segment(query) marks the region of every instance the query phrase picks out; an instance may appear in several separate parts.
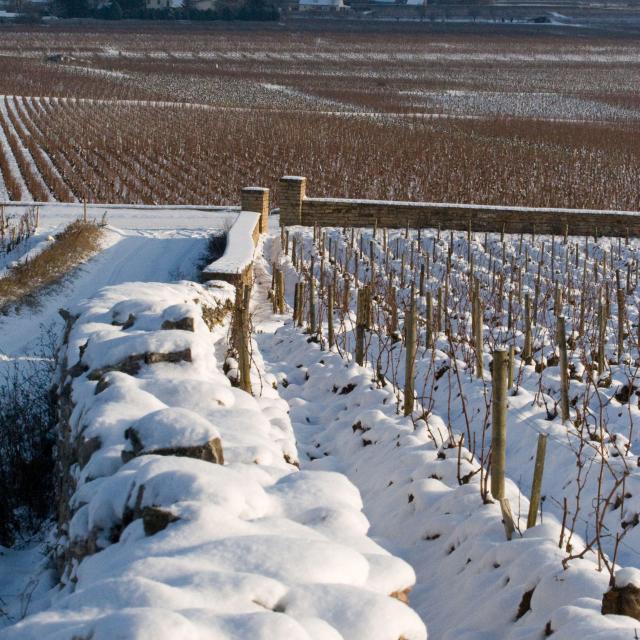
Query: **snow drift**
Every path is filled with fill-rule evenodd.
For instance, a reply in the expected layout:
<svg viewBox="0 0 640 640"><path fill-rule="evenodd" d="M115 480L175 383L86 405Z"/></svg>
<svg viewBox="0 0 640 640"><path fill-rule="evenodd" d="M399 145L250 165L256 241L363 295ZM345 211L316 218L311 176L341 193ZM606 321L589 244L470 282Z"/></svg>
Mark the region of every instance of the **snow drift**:
<svg viewBox="0 0 640 640"><path fill-rule="evenodd" d="M186 282L174 284L134 283L106 288L67 313L67 331L59 360L58 399L60 408L59 475L60 510L54 555L61 582L32 616L0 633L0 637L10 639L134 638L177 639L398 640L423 640L427 634L420 619L403 601L415 580L413 569L367 537L368 525L358 490L341 474L331 471L297 471L296 449L286 403L274 395L257 399L231 386L221 369L226 328L220 322L234 290L226 283L211 283L208 288Z"/></svg>

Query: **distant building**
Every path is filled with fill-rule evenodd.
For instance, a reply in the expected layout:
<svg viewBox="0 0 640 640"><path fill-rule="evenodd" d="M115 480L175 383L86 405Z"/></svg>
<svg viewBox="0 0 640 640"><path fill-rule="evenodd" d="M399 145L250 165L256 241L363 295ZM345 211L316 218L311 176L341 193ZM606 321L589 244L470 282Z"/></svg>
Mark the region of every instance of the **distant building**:
<svg viewBox="0 0 640 640"><path fill-rule="evenodd" d="M372 4L384 6L427 6L427 0L368 0Z"/></svg>
<svg viewBox="0 0 640 640"><path fill-rule="evenodd" d="M186 9L201 11L212 11L217 8L218 0L145 0L147 10Z"/></svg>
<svg viewBox="0 0 640 640"><path fill-rule="evenodd" d="M324 11L328 12L335 11L341 11L347 8L344 4L343 0L299 0L299 11Z"/></svg>
<svg viewBox="0 0 640 640"><path fill-rule="evenodd" d="M179 9L183 7L183 0L145 0L146 9L151 10Z"/></svg>
<svg viewBox="0 0 640 640"><path fill-rule="evenodd" d="M212 11L216 9L217 5L217 0L191 0L191 7L199 11Z"/></svg>

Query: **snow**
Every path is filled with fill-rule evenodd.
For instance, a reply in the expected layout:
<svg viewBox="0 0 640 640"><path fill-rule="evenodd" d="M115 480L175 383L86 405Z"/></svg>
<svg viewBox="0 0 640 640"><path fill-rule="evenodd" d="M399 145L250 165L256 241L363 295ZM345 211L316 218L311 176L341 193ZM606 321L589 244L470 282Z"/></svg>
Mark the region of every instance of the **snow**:
<svg viewBox="0 0 640 640"><path fill-rule="evenodd" d="M379 205L411 208L415 207L456 209L463 210L467 209L493 211L515 211L524 213L551 212L577 214L618 214L634 216L640 216L640 212L632 211L577 209L533 207L498 205L488 205L464 203L413 202L339 198L326 198L314 197L305 199L309 202L344 204L360 204L364 207L371 205Z"/></svg>
<svg viewBox="0 0 640 640"><path fill-rule="evenodd" d="M101 221L104 215L108 223L123 230L138 230L147 232L147 235L160 230L170 231L176 234L186 230L218 230L233 223L238 216L239 208L226 206L146 205L95 204L86 204L87 219ZM32 203L24 204L12 202L3 204L6 215L18 215L37 204L41 215L41 228L50 232L58 230L84 215L84 208L82 204L55 203Z"/></svg>
<svg viewBox="0 0 640 640"><path fill-rule="evenodd" d="M274 261L284 268L288 303L297 277L289 258L281 255L275 234L254 249L248 217L235 211L224 214L250 249L243 257L233 241L228 252L239 265L257 254L251 310L255 331L251 345L253 397L233 387L224 373L228 324L208 329L201 309L234 297L234 288L216 280L205 286L174 278L161 261L179 261L179 241L191 237L190 261L206 236L202 221L211 212L186 211L183 231L171 231L171 214L158 211L158 222L147 209L113 211L130 229L108 229L108 241L117 247L116 233L140 239L139 251L165 239L161 252L119 261L107 273L98 258L86 267L92 282L76 278L64 307L78 315L62 354L61 384L68 384L73 402L68 436L81 454L71 467L70 516L55 537L55 553L62 567L61 584L49 592L50 576L42 571L24 621L0 631L1 638L261 638L387 640L426 638L425 621L431 637L446 640L561 638L633 638L640 626L634 618L601 614L602 595L609 589L609 576L591 550L570 561L558 541L562 534L560 503L575 481L575 433L547 417L535 401L536 375L532 367L519 366L517 395L510 395L506 491L518 527L513 540L506 541L499 504L482 500L480 463L459 436L466 431L458 395L448 407L451 375L444 376L429 411L405 418L397 413L401 398L389 381L382 386L370 365L360 367L349 358L351 332L332 351L292 325L287 315L273 315L267 295ZM624 518L638 513L636 460L637 438L625 438L614 395L625 379L614 372L611 388L598 391L613 439L604 443L609 467L619 471L626 464ZM543 491L543 512L537 526L526 530L527 493L538 432L549 436ZM631 527L620 546L615 585L640 584L635 551L638 533ZM471 415L483 415L489 379L473 379L460 359L460 389ZM419 381L449 361L447 340L438 339L432 353L421 347L416 370ZM401 384L404 374L402 343L382 365ZM195 455L218 438L224 457L223 465ZM544 394L553 396L558 372L550 365L543 373ZM591 478L584 487L584 516L588 516L597 497ZM153 532L148 518L154 509L166 513L166 528ZM149 352L183 354L172 363L143 357ZM0 559L0 570L24 562L12 551ZM430 289L440 282L443 267L437 260L426 286ZM374 362L382 346L372 334L367 357ZM48 225L64 215L54 206L43 208ZM574 551L584 544L582 522L571 537ZM604 515L606 527L618 526L621 509ZM309 252L310 229L294 228ZM11 589L23 589L28 572L23 569ZM485 268L479 243L475 243L476 269ZM407 246L401 232L391 231L389 241ZM475 417L468 428L471 436L483 435ZM466 270L466 262L455 253L453 269ZM365 282L367 264L362 260L356 277ZM172 327L187 318L194 331ZM435 232L423 231L422 240L430 246ZM338 242L342 231L328 228L326 233ZM26 550L24 563L34 562L35 550ZM131 370L120 365L133 357L138 364ZM14 621L21 607L11 600ZM543 331L535 337L546 348ZM19 337L15 321L7 325ZM409 595L411 609L400 600Z"/></svg>
<svg viewBox="0 0 640 640"><path fill-rule="evenodd" d="M0 320L0 353L17 357L36 349L41 327L53 327L60 331L62 323L57 310L92 295L102 286L130 281L162 282L184 277L195 279L198 271L197 264L207 250L208 239L213 232L218 232L233 222L238 215L238 210L232 208L134 207L111 206L88 206L88 218L100 220L106 210L108 224L102 240L102 251L86 263L75 273L73 278L43 298L38 308L27 314L6 317ZM83 215L82 205L52 203L40 206L40 225L35 235L23 248L31 247L31 242L43 241ZM5 206L5 215L19 215L28 205ZM15 261L19 256L12 253L10 258Z"/></svg>
<svg viewBox="0 0 640 640"><path fill-rule="evenodd" d="M412 593L412 603L427 622L431 636L439 638L536 638L558 609L589 597L600 605L603 592L607 590L608 578L597 570L594 560L572 563L568 571L563 571L560 561L563 555L557 546L559 523L551 516L545 516L545 525L528 531L523 539L506 543L498 505L482 505L476 479L460 487L457 478L457 451L436 446L425 427L414 432L410 420L395 415L395 399L390 391L376 388L371 382L372 372L344 362L337 354L310 347L305 338L287 324L274 335L265 334L258 341L266 357L274 363L270 373L283 372L289 384L281 393L290 402L293 426L304 455L301 469L333 469L346 473L362 493L372 535L388 541L416 569L418 582ZM532 610L513 624L522 595L535 586ZM574 614L591 633L602 626L600 614L587 624L588 612L577 606ZM527 501L512 482L507 489L512 502L526 509ZM343 401L333 388L343 388L349 383L358 385ZM471 455L463 448L463 473L472 466L464 459ZM556 632L564 630L560 617L553 627ZM361 423L363 431L351 427Z"/></svg>
<svg viewBox="0 0 640 640"><path fill-rule="evenodd" d="M255 250L255 244L253 238L255 228L259 224L260 214L255 212L241 211L227 235L227 243L223 256L203 269L204 274L240 274L252 263Z"/></svg>
<svg viewBox="0 0 640 640"><path fill-rule="evenodd" d="M632 567L625 567L617 571L615 575L615 583L616 587L623 587L627 586L631 584L636 585L640 584L640 569Z"/></svg>
<svg viewBox="0 0 640 640"><path fill-rule="evenodd" d="M398 398L390 384L380 386L371 367L360 367L342 356L352 348L340 341L339 352L315 343L281 316L278 329L272 317L257 325L255 356L272 380L278 380L280 395L287 400L304 470L330 470L345 473L361 492L372 535L406 559L416 571L417 579L410 601L427 624L431 636L441 638L542 638L548 625L555 637L575 638L577 628L584 637L628 638L640 624L624 616L601 616L602 594L609 589L609 575L600 568L595 553L587 551L582 559L569 560L565 569L566 551L558 546L561 525L551 501L565 493L571 502L571 478L575 484L575 443L563 428L564 441L548 447L543 490L547 498L541 524L525 531L528 501L523 493L531 474L538 431L553 433L554 421L535 419L535 430L526 427L537 412L529 389L538 376L532 373L530 381L522 381L517 395L509 397L510 409L521 414L510 419L507 492L521 536L506 542L498 504L481 501L477 460L457 439L465 427L459 401L454 403L447 418L447 377L435 393L427 422L398 416ZM269 267L274 261L285 270L288 294L292 293L294 280L290 259L282 256L274 238L266 246L264 263L256 268L263 296L270 285ZM466 376L461 384L471 416L485 407L483 384ZM619 562L636 563L634 531L621 544ZM618 569L615 584L638 583L637 569ZM583 495L585 515L597 499L591 477ZM404 354L393 356L394 374L402 381ZM532 591L530 607L516 620L525 593ZM291 228L291 232L311 243L311 229ZM379 348L372 333L368 358L375 363ZM416 385L427 375L428 353L423 368L419 359ZM584 540L574 532L572 548L581 550ZM609 530L618 516L615 511L605 521ZM341 236L339 230L325 229L334 241ZM430 230L423 230L423 240L430 246ZM357 277L366 282L366 262ZM402 232L390 232L390 242L394 241ZM436 368L447 354L437 355ZM256 301L255 313L266 307ZM608 464L617 465L619 458L611 457ZM635 492L628 483L630 501ZM447 428L447 420L452 421L452 434ZM442 276L435 270L433 283ZM613 420L615 408L606 417ZM476 253L476 264L483 264ZM629 504L629 515L636 509Z"/></svg>
<svg viewBox="0 0 640 640"><path fill-rule="evenodd" d="M32 601L44 596L55 584L55 578L54 573L48 566L45 547L36 540L10 549L0 546L0 637L2 633L2 629L9 621L18 620L26 614Z"/></svg>
<svg viewBox="0 0 640 640"><path fill-rule="evenodd" d="M545 472L543 492L546 497L545 510L551 510L560 517L564 497L572 504L574 497L576 450L579 440L575 432L550 419L536 395L540 378L532 367L523 367L518 392L509 397L509 422L518 426L508 441L508 472L524 490L529 490L532 467L532 458L539 432L547 434L550 441L547 464L554 472ZM635 499L636 473L632 471L636 465L633 451L637 449L637 438L632 442L630 451L626 451L630 427L636 420L636 406L631 406L622 412L616 394L633 371L633 365L627 374L626 366L614 372L610 389L600 389L592 410L596 411L600 401L604 402L603 417L607 425L608 436L604 447L609 469L622 474L626 468L632 469L626 482L629 489L622 512L614 510L606 513L607 527L619 528L621 523L632 522L639 508ZM432 385L433 372L448 364L448 346L444 340L439 343L432 363L429 351L423 351L417 365L417 378L419 387ZM476 383L468 373L461 381L461 391L468 403L468 413L481 416L485 413L484 387L486 383ZM382 369L403 379L403 365L400 345L395 349L396 354L388 358L374 334L371 344L371 361L375 362L380 351L382 360ZM596 473L591 473L585 485L582 517L579 521L579 529L590 536L587 526L598 492ZM460 431L465 433L464 418L459 405L447 410L448 384L442 384L434 393L434 402L442 409L437 413L445 420L460 420ZM621 544L619 559L624 563L637 563L638 544L634 539L637 534L636 528L629 528ZM557 367L548 367L542 374L542 387L548 394L557 394L559 379ZM473 419L467 434L468 441L475 437L479 442L482 437L482 419ZM428 289L436 286L442 276L441 268L436 266L436 272L428 284ZM540 333L535 340L544 348L548 348L548 337ZM576 381L572 381L572 394L584 392L584 387ZM587 447L586 460L595 461L593 447ZM636 251L634 240L630 242L629 255ZM571 362L578 368L582 366L576 356ZM629 304L631 317L635 323L634 306ZM551 243L551 238L543 238L548 248ZM614 242L606 241L611 252ZM520 347L522 335L518 333L517 340ZM433 237L425 240L430 247ZM424 298L420 303L424 311ZM359 277L366 277L362 270Z"/></svg>
<svg viewBox="0 0 640 640"><path fill-rule="evenodd" d="M299 0L299 6L320 6L325 7L340 8L344 6L342 0Z"/></svg>
<svg viewBox="0 0 640 640"><path fill-rule="evenodd" d="M171 284L133 283L107 287L69 310L77 317L61 355L60 386L69 385L74 407L69 420L68 442L98 441L85 460L78 460L68 471L74 480L70 521L61 523L55 553L64 564L60 587L37 600L29 617L1 633L2 638L160 638L233 639L285 637L289 639L424 640L427 634L417 614L389 594L410 589L415 579L414 571L367 536L368 525L358 490L341 474L331 471L303 472L290 463L298 457L286 405L273 391L258 399L230 386L215 346L226 339L226 326L207 328L202 317L201 307L218 305L235 295L232 286L216 281L204 287L188 281ZM135 375L113 370L97 382L91 372L149 348L165 353L182 351L187 345L192 356L189 362L145 364ZM185 456L179 449L200 444L220 437L225 465ZM145 509L153 507L171 513L171 521L159 532L146 531ZM164 320L191 317L194 330L161 329ZM130 450L126 433L134 428L145 450ZM78 362L85 371L71 378L68 371Z"/></svg>

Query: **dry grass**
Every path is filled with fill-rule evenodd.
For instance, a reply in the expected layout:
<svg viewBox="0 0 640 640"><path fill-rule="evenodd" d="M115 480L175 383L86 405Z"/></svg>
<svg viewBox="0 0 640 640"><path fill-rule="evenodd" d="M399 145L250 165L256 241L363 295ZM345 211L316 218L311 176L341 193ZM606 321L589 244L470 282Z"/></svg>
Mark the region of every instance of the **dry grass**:
<svg viewBox="0 0 640 640"><path fill-rule="evenodd" d="M11 268L9 274L0 280L0 308L5 314L15 305L27 304L31 305L37 302L39 296L45 288L59 282L77 266L99 250L102 229L94 223L79 221L72 223L56 237L54 242L42 252L32 259Z"/></svg>

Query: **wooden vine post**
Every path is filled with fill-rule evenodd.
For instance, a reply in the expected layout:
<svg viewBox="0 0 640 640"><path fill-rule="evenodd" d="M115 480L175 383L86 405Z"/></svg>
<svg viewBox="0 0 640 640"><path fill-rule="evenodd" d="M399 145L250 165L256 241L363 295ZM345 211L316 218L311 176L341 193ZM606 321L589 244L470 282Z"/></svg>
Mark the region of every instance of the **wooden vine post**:
<svg viewBox="0 0 640 640"><path fill-rule="evenodd" d="M515 346L511 345L508 350L508 358L507 381L507 388L510 389L513 387L514 381L514 374L515 350Z"/></svg>
<svg viewBox="0 0 640 640"><path fill-rule="evenodd" d="M601 298L598 304L598 344L597 348L598 370L599 375L603 374L605 370L605 348L606 326L606 312Z"/></svg>
<svg viewBox="0 0 640 640"><path fill-rule="evenodd" d="M298 298L297 321L297 326L302 328L304 320L304 300L305 284L302 280L297 284L298 290Z"/></svg>
<svg viewBox="0 0 640 640"><path fill-rule="evenodd" d="M531 313L529 293L525 293L525 307L524 311L525 317L524 319L525 323L525 331L523 351L523 359L526 364L531 364L532 356L532 338L531 317Z"/></svg>
<svg viewBox="0 0 640 640"><path fill-rule="evenodd" d="M476 358L476 378L482 379L484 373L483 364L483 320L482 303L480 299L479 293L476 289L476 293L473 299L473 304L475 312L474 333L474 342Z"/></svg>
<svg viewBox="0 0 640 640"><path fill-rule="evenodd" d="M315 279L311 271L309 279L309 332L312 336L316 334L318 329L317 322L316 288Z"/></svg>
<svg viewBox="0 0 640 640"><path fill-rule="evenodd" d="M624 350L624 334L625 312L625 297L624 290L618 286L617 291L618 324L617 360L620 365L622 362L622 357Z"/></svg>
<svg viewBox="0 0 640 640"><path fill-rule="evenodd" d="M397 299L397 289L394 285L390 289L390 297L389 301L390 311L390 316L389 320L390 326L390 332L393 340L397 342L398 326Z"/></svg>
<svg viewBox="0 0 640 640"><path fill-rule="evenodd" d="M506 536L509 541L512 537L515 527L509 503L505 495L506 442L507 394L507 375L508 355L506 350L498 349L493 352L492 377L492 423L491 466L491 496L500 503Z"/></svg>
<svg viewBox="0 0 640 640"><path fill-rule="evenodd" d="M279 314L285 314L285 286L284 273L282 270L278 270L276 274L276 286L277 306Z"/></svg>
<svg viewBox="0 0 640 640"><path fill-rule="evenodd" d="M356 333L356 339L355 358L358 365L363 366L364 362L364 355L365 335L368 313L368 300L367 302L368 291L366 286L359 289L357 293Z"/></svg>
<svg viewBox="0 0 640 640"><path fill-rule="evenodd" d="M534 472L530 497L530 502L527 520L527 528L535 527L537 520L537 515L539 510L540 504L542 482L544 467L544 463L546 451L547 434L539 434L537 444L536 459L535 457Z"/></svg>
<svg viewBox="0 0 640 640"><path fill-rule="evenodd" d="M277 289L278 285L278 269L274 266L272 273L272 282L271 289L269 293L271 297L272 305L272 310L273 314L278 313L278 305L277 303L278 293Z"/></svg>
<svg viewBox="0 0 640 640"><path fill-rule="evenodd" d="M557 339L559 351L560 382L561 416L563 423L569 419L569 390L568 361L566 335L565 320L565 316L558 316L557 321Z"/></svg>
<svg viewBox="0 0 640 640"><path fill-rule="evenodd" d="M249 314L249 310L251 287L248 284L242 285L242 294L237 296L239 303L237 309L238 316L237 327L239 336L237 342L239 360L240 388L248 393L252 393L250 374L250 360L249 343L250 337Z"/></svg>
<svg viewBox="0 0 640 640"><path fill-rule="evenodd" d="M330 350L334 346L335 342L334 317L334 304L335 288L333 284L328 285L327 302L327 309L328 331L328 345Z"/></svg>
<svg viewBox="0 0 640 640"><path fill-rule="evenodd" d="M405 374L404 397L404 415L408 416L412 414L414 406L414 372L415 360L417 352L417 307L415 297L412 295L409 309L405 324L406 335L405 344L406 355Z"/></svg>

